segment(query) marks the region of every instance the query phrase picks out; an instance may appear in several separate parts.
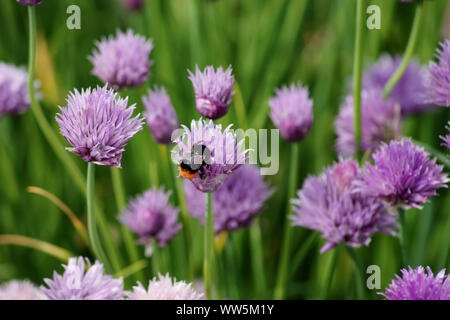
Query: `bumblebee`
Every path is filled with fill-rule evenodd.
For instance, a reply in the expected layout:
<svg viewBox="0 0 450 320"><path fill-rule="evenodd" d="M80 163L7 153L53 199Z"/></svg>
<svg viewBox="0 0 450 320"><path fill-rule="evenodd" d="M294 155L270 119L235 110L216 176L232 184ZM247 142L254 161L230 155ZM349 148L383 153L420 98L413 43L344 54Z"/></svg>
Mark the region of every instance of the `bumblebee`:
<svg viewBox="0 0 450 320"><path fill-rule="evenodd" d="M204 167L210 164L210 160L211 154L210 150L204 145L198 143L193 145L190 155L182 160L179 166L180 175L184 178L191 180L195 178L198 172L203 180L205 176L203 171Z"/></svg>

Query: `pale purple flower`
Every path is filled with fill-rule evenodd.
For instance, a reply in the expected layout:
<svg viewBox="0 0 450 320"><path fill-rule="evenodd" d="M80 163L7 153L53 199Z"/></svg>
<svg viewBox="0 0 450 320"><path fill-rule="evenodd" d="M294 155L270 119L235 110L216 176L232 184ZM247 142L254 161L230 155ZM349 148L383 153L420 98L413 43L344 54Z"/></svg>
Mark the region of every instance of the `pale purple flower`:
<svg viewBox="0 0 450 320"><path fill-rule="evenodd" d="M61 113L57 114L56 120L60 127L60 132L72 146L68 150L81 157L84 161L109 166L120 167L121 158L126 144L136 133L142 129L142 121L139 116L131 118L135 105L128 107L128 98L123 99L117 96L117 93L105 86L94 89L89 88L80 92L76 89L71 93L67 99L67 108L60 107Z"/></svg>
<svg viewBox="0 0 450 320"><path fill-rule="evenodd" d="M432 105L426 102L426 91L425 87L426 77L426 69L419 64L418 60L412 59L409 63L403 74L390 93L389 98L394 102L400 104L402 114L405 115L417 112L426 111L430 109ZM391 57L389 54L383 54L377 62L370 66L363 74L363 89L376 89L383 90L386 84L402 62L402 56Z"/></svg>
<svg viewBox="0 0 450 320"><path fill-rule="evenodd" d="M177 234L181 227L177 222L179 210L175 208L169 203L170 191L165 192L163 187L159 189L153 188L134 199L130 201L129 206L122 213L119 219L123 223L135 233L139 236L139 243L145 245L151 246L152 239L155 239L158 245L162 247L166 246L168 242Z"/></svg>
<svg viewBox="0 0 450 320"><path fill-rule="evenodd" d="M313 121L313 102L309 97L308 89L301 86L301 84L296 85L292 84L288 87L285 86L280 89L275 90L276 95L269 102L271 110L270 116L275 125L280 131L284 139L290 142L297 142L304 138L311 128Z"/></svg>
<svg viewBox="0 0 450 320"><path fill-rule="evenodd" d="M178 165L187 159L193 158L194 149L204 147L203 157L193 159L194 164L199 166L199 170L191 180L190 180L198 190L209 193L218 190L228 176L240 166L246 162L249 150L242 150L244 139L238 142L236 134L231 129L232 124L223 131L221 124L214 124L212 120L205 120L201 119L197 121L192 120L190 129L182 124L184 131L176 140L177 147L173 150L172 158Z"/></svg>
<svg viewBox="0 0 450 320"><path fill-rule="evenodd" d="M212 194L213 203L214 225L215 232L218 233L225 230L230 231L249 226L254 218L264 209L266 200L272 195L273 190L265 183L258 167L251 165L243 165L229 176L220 188ZM184 191L186 195L186 201L188 210L190 215L200 220L204 225L205 215L205 194L195 188L191 182L184 180Z"/></svg>
<svg viewBox="0 0 450 320"><path fill-rule="evenodd" d="M23 5L26 6L36 6L42 3L43 0L17 0L18 3Z"/></svg>
<svg viewBox="0 0 450 320"><path fill-rule="evenodd" d="M319 177L312 176L307 178L302 189L298 191L298 198L292 200L293 208L295 214L291 216L292 224L296 226L302 226L320 232L327 241L320 251L324 252L333 248L342 243L354 247L368 245L374 233L379 232L395 235L394 230L397 226L395 222L396 218L387 213L381 201L371 198L364 197L355 191L353 185L359 174L358 164L352 160L342 160L326 169Z"/></svg>
<svg viewBox="0 0 450 320"><path fill-rule="evenodd" d="M440 137L443 141L444 142L440 145L447 147L449 150L450 148L450 134L445 136L440 136ZM445 127L450 133L450 121L449 121L447 126Z"/></svg>
<svg viewBox="0 0 450 320"><path fill-rule="evenodd" d="M450 40L446 40L440 44L441 49L437 49L436 59L437 58L439 62L430 62L428 70L429 74L428 80L426 84L428 92L428 96L429 102L436 105L450 107Z"/></svg>
<svg viewBox="0 0 450 320"><path fill-rule="evenodd" d="M146 110L145 116L147 124L156 142L164 144L170 144L173 131L179 128L179 122L175 111L164 87L162 88L155 87L154 90L148 90L148 95L141 98Z"/></svg>
<svg viewBox="0 0 450 320"><path fill-rule="evenodd" d="M234 93L233 88L235 80L233 75L231 65L224 71L221 66L215 71L213 66L207 66L202 73L197 65L194 74L188 69L189 77L195 90L196 105L197 111L203 116L210 119L217 119L223 116L227 113L230 104Z"/></svg>
<svg viewBox="0 0 450 320"><path fill-rule="evenodd" d="M92 73L101 79L104 83L110 85L113 89L120 90L129 87L137 87L143 84L148 78L150 74L150 68L153 62L148 58L153 48L153 44L150 38L149 40L142 36L133 34L132 30L128 30L125 34L118 29L115 37L111 35L109 38L103 38L95 43L97 48L89 58L94 66Z"/></svg>
<svg viewBox="0 0 450 320"><path fill-rule="evenodd" d="M437 165L435 158L430 160L429 155L423 148L412 143L410 139L403 139L399 141L392 141L388 144L383 144L373 155L374 165L367 161L364 169L361 173L359 180L355 182L356 188L363 196L379 198L387 201L390 205L408 209L412 207L421 208L421 204L429 202L428 198L435 195L438 188L447 187L446 184L449 180L447 174L442 172L443 166Z"/></svg>
<svg viewBox="0 0 450 320"><path fill-rule="evenodd" d="M30 282L26 280L13 280L8 282L7 282L0 285L0 300L45 300L46 298L44 294L41 289L40 289Z"/></svg>
<svg viewBox="0 0 450 320"><path fill-rule="evenodd" d="M362 139L360 147L362 151L374 150L384 141L388 141L401 137L401 127L402 119L399 105L394 103L390 100L384 100L381 91L376 89L362 91L361 96L361 119ZM352 95L348 95L341 107L334 124L337 137L336 145L336 149L339 155L346 157L352 156L355 152L354 119L354 100Z"/></svg>
<svg viewBox="0 0 450 320"><path fill-rule="evenodd" d="M379 291L379 293L389 300L450 300L450 277L445 274L445 268L435 275L434 275L430 267L427 266L425 270L421 265L414 269L410 265L407 269L401 269L402 276L395 275L395 279L393 279L391 283L384 293Z"/></svg>
<svg viewBox="0 0 450 320"><path fill-rule="evenodd" d="M144 0L121 0L122 3L128 10L133 11L138 11L142 9L144 2Z"/></svg>
<svg viewBox="0 0 450 320"><path fill-rule="evenodd" d="M159 280L155 277L150 281L147 289L138 281L138 286L134 286L132 291L129 295L128 299L131 300L203 300L203 294L197 292L193 289L191 284L183 281L177 281L173 279L167 274L164 276L158 273Z"/></svg>
<svg viewBox="0 0 450 320"><path fill-rule="evenodd" d="M24 67L17 67L11 64L0 62L0 117L7 115L14 115L22 113L30 107L30 100L27 88L28 78L28 74ZM37 80L34 85L36 89L40 86ZM37 95L39 99L40 94L38 91Z"/></svg>
<svg viewBox="0 0 450 320"><path fill-rule="evenodd" d="M116 279L109 275L104 275L103 265L97 260L93 266L87 258L80 257L69 258L68 264L63 266L66 271L61 275L54 271L53 279L43 279L48 287L41 286L41 288L50 300L119 300L123 299L124 295L122 278Z"/></svg>

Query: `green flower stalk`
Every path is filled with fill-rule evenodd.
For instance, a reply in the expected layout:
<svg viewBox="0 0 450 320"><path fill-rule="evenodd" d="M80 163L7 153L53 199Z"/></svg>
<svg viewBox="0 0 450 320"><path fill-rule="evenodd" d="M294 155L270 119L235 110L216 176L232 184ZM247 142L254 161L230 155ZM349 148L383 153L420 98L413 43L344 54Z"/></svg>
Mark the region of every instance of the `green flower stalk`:
<svg viewBox="0 0 450 320"><path fill-rule="evenodd" d="M361 261L354 248L349 246L345 246L347 250L348 253L352 259L353 260L357 276L356 285L357 295L358 299L365 299L365 295L364 284L365 282L363 265L362 265Z"/></svg>
<svg viewBox="0 0 450 320"><path fill-rule="evenodd" d="M284 227L283 238L280 261L277 278L277 281L275 289L274 298L281 301L285 297L286 285L288 278L289 271L288 270L288 266L290 253L290 249L292 240L292 227L288 218L292 210L289 204L286 213L286 218ZM290 173L288 191L288 198L289 200L295 197L295 193L297 185L298 170L299 152L299 144L297 143L292 144L291 152Z"/></svg>
<svg viewBox="0 0 450 320"><path fill-rule="evenodd" d="M126 206L126 198L121 173L119 168L111 168L111 175L113 188L116 201L117 208L119 211L124 209ZM138 263L139 259L139 255L137 249L137 247L134 241L131 231L127 229L125 225L121 224L121 230L123 238L125 242L125 246L132 263ZM141 269L136 272L137 281L138 280L142 282L144 281L144 275Z"/></svg>
<svg viewBox="0 0 450 320"><path fill-rule="evenodd" d="M364 26L364 0L357 0L356 11L356 22L355 45L354 51L353 70L353 74L354 82L353 86L354 106L354 128L355 150L356 157L358 161L362 158L361 142L362 138L361 119L361 97L362 75L362 42Z"/></svg>
<svg viewBox="0 0 450 320"><path fill-rule="evenodd" d="M101 245L97 230L96 216L95 211L95 164L91 163L88 163L87 176L87 208L88 224L88 228L89 240L94 253L97 259L105 265L106 270L111 271L108 261Z"/></svg>
<svg viewBox="0 0 450 320"><path fill-rule="evenodd" d="M212 193L206 193L206 206L205 217L204 240L204 265L203 272L206 294L208 300L212 300L212 278L213 260L214 256L213 252L214 238L214 222L212 202Z"/></svg>
<svg viewBox="0 0 450 320"><path fill-rule="evenodd" d="M399 238L402 252L402 256L403 266L405 266L409 265L409 252L408 241L406 225L406 219L404 210L400 208L399 211L400 230L400 234Z"/></svg>
<svg viewBox="0 0 450 320"><path fill-rule="evenodd" d="M397 83L400 79L404 73L412 57L418 38L421 23L423 16L423 1L416 1L416 9L413 24L406 48L404 53L402 62L394 73L388 81L384 89L384 98L387 99Z"/></svg>

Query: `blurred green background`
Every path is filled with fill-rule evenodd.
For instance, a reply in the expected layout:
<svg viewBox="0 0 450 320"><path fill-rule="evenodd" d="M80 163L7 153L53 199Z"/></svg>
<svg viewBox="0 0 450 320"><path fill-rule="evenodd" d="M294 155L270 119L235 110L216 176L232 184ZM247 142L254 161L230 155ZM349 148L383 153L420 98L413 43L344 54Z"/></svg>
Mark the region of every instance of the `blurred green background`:
<svg viewBox="0 0 450 320"><path fill-rule="evenodd" d="M57 133L58 129L54 120L58 105L64 105L69 90L102 84L90 73L92 66L86 57L92 53L94 40L128 28L153 39L155 47L151 55L154 64L148 83L141 88L124 92L142 113L143 108L140 98L154 84L165 85L183 125L199 117L194 106L194 93L185 71L197 65L231 66L242 93L245 117L237 113L234 100L229 112L220 122L256 128L274 128L268 116L268 100L277 86L299 81L308 86L314 101L314 126L300 147L299 189L307 174L316 174L336 159L333 122L347 88L352 71L356 0L146 0L142 12L130 13L116 0L45 0L37 9L38 39L37 74L41 81L43 96L42 105L48 120ZM77 255L91 255L68 219L47 199L27 192L27 186L38 186L60 197L84 222L87 216L85 199L41 133L30 110L21 116L0 118L0 234L18 234L52 243ZM248 228L229 235L224 251L218 254L218 289L225 298L271 298L276 277L282 229L286 208L289 144L281 140L279 174L265 178L277 189L258 222L261 227L265 284L254 272L251 261L255 256ZM298 299L337 298L350 299L355 297L353 264L343 247L320 255L318 251L324 240L310 237L313 231L295 227L287 298ZM434 271L449 266L450 220L450 193L442 189L422 211L412 210L407 216L413 265L430 265ZM130 198L157 183L173 189L173 183L163 162L162 152L145 128L129 142L122 163L122 173L126 193ZM375 60L383 53L401 54L406 46L414 12L414 5L392 0L366 1L381 7L381 30L364 30L364 66ZM39 251L21 247L1 245L0 250L0 282L27 278L38 284L56 270L61 271L61 261ZM26 8L17 4L15 0L2 0L0 4L0 61L22 65L27 63L28 24ZM415 55L423 64L427 64L444 32L449 32L450 4L447 0L426 1L425 14ZM383 289L400 269L399 241L389 236L376 234L370 246L357 249L366 266L374 264L381 267ZM121 269L131 265L122 239L109 168L98 167L96 190L108 224L108 231L115 241ZM449 108L436 108L434 112L410 116L405 120L404 134L442 150L438 136L444 133L444 126L449 119ZM183 233L160 252L163 262L160 271L168 271L179 279L187 279ZM201 279L202 261L202 229L198 222L191 219L195 276ZM75 3L81 8L81 30L68 30L66 8ZM70 155L84 173L87 165L74 155ZM147 279L154 277L150 262L143 272ZM132 274L126 282L129 287L135 278ZM139 247L140 258L144 259L144 249ZM373 290L371 298L380 299ZM334 267L334 276L328 276Z"/></svg>

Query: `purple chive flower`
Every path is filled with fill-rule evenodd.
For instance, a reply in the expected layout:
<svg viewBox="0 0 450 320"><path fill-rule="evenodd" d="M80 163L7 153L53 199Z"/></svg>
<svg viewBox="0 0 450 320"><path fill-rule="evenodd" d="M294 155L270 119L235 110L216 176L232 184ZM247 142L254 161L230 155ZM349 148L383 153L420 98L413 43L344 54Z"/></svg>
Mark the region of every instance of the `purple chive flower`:
<svg viewBox="0 0 450 320"><path fill-rule="evenodd" d="M235 80L233 75L231 65L224 71L220 66L216 72L212 66L206 67L202 73L197 65L194 74L188 69L189 77L194 87L197 111L203 116L210 119L217 119L223 116L227 113L230 104L234 93L233 88Z"/></svg>
<svg viewBox="0 0 450 320"><path fill-rule="evenodd" d="M258 167L250 165L243 165L229 176L218 190L213 193L213 205L215 232L218 233L225 230L229 231L249 226L254 218L263 210L266 200L272 195L273 191L264 181L261 175ZM194 187L189 181L184 181L184 191L186 195L187 207L190 214L194 217L198 219L204 224L205 214L205 195Z"/></svg>
<svg viewBox="0 0 450 320"><path fill-rule="evenodd" d="M389 286L384 293L380 292L379 293L389 300L450 300L450 277L445 274L445 269L442 269L438 274L434 275L431 269L427 266L425 270L422 266L418 266L416 269L412 269L410 265L407 269L401 269L402 277L396 275Z"/></svg>
<svg viewBox="0 0 450 320"><path fill-rule="evenodd" d="M443 141L444 142L440 145L447 147L449 150L450 148L450 134L445 136L440 136L440 137ZM444 127L450 132L450 121L449 121L448 126Z"/></svg>
<svg viewBox="0 0 450 320"><path fill-rule="evenodd" d="M425 86L426 74L426 69L420 65L416 59L412 59L409 63L404 73L393 89L389 97L394 102L400 104L402 114L405 115L417 112L426 111L430 109L432 105L426 102L426 90ZM377 62L370 66L363 74L363 89L375 89L383 90L387 82L401 64L402 58L401 56L392 57L387 54L383 54Z"/></svg>
<svg viewBox="0 0 450 320"><path fill-rule="evenodd" d="M130 11L138 11L142 9L144 2L143 0L121 0L122 3L124 7L125 7Z"/></svg>
<svg viewBox="0 0 450 320"><path fill-rule="evenodd" d="M197 121L192 120L190 129L183 125L184 131L176 140L177 147L172 152L172 160L176 163L180 164L185 161L194 158L193 164L199 167L194 177L190 177L190 180L198 190L209 193L218 190L228 176L240 166L246 162L249 150L242 150L244 139L238 142L236 135L231 129L231 124L222 133L222 126L219 124L214 124L212 120L205 120L201 119ZM199 160L195 157L196 149L203 149L202 155Z"/></svg>
<svg viewBox="0 0 450 320"><path fill-rule="evenodd" d="M92 73L116 90L120 90L129 87L137 87L143 84L148 78L150 74L149 70L153 62L148 58L153 48L153 44L150 38L148 41L144 36L136 35L130 30L125 33L118 30L115 37L111 36L96 42L97 50L94 50L92 56L88 57L94 66Z"/></svg>
<svg viewBox="0 0 450 320"><path fill-rule="evenodd" d="M429 102L436 105L450 107L450 40L446 40L440 44L441 49L437 49L436 57L438 60L438 62L430 62L428 70L429 74L426 85L428 92L428 96Z"/></svg>
<svg viewBox="0 0 450 320"><path fill-rule="evenodd" d="M91 88L80 92L76 90L67 97L67 108L60 107L61 113L57 114L56 120L60 127L60 132L73 147L66 149L81 157L84 161L109 166L120 167L120 162L125 145L132 136L142 129L142 121L138 116L131 118L135 105L128 107L128 98L124 99L117 96L117 93L105 86L91 90Z"/></svg>
<svg viewBox="0 0 450 320"><path fill-rule="evenodd" d="M63 266L65 270L62 276L55 271L52 279L43 279L48 287L41 286L41 288L50 300L120 300L124 298L123 283L123 278L115 279L109 275L104 275L103 265L97 261L92 266L87 258L79 257L69 259L68 264Z"/></svg>
<svg viewBox="0 0 450 320"><path fill-rule="evenodd" d="M42 3L43 0L17 0L18 3L23 5L26 6L36 6Z"/></svg>
<svg viewBox="0 0 450 320"><path fill-rule="evenodd" d="M154 90L148 90L148 95L141 98L146 110L145 116L147 124L151 132L154 139L159 143L166 144L170 144L173 131L179 128L179 122L175 111L165 89L155 87Z"/></svg>
<svg viewBox="0 0 450 320"><path fill-rule="evenodd" d="M160 247L164 247L176 234L180 230L181 225L177 224L179 209L175 209L168 201L171 191L165 192L163 188L159 189L154 188L149 190L135 199L131 201L127 209L126 208L118 219L139 236L139 243L150 246L153 237Z"/></svg>
<svg viewBox="0 0 450 320"><path fill-rule="evenodd" d="M17 67L13 65L0 62L0 117L7 115L14 115L22 113L30 107L30 100L27 89L28 77L27 71L22 67ZM40 86L37 80L35 84L36 89Z"/></svg>
<svg viewBox="0 0 450 320"><path fill-rule="evenodd" d="M381 91L376 89L362 91L361 96L362 105L361 110L362 134L361 149L364 151L371 150L375 150L383 141L387 141L401 137L401 114L399 105L394 103L390 100L384 100ZM353 96L349 95L345 100L335 121L335 131L337 136L336 149L340 155L346 157L351 156L355 153L354 132L354 103Z"/></svg>
<svg viewBox="0 0 450 320"><path fill-rule="evenodd" d="M364 197L355 192L353 185L359 174L358 164L352 160L343 160L328 168L318 177L307 177L302 189L298 191L298 198L292 200L293 208L295 214L290 217L294 226L301 226L321 232L323 237L327 240L326 244L321 248L320 252L324 252L333 248L339 244L344 243L349 246L356 247L369 244L371 237L374 233L379 232L395 235L394 230L397 226L395 222L396 218L387 213L381 201L371 198Z"/></svg>
<svg viewBox="0 0 450 320"><path fill-rule="evenodd" d="M390 205L395 206L397 205L405 209L413 207L420 208L422 203L429 202L428 197L436 195L436 189L443 187L447 187L446 184L449 180L447 174L442 173L443 166L436 164L436 159L429 160L429 154L421 147L414 145L410 139L403 139L399 141L391 141L389 145L384 143L373 155L374 165L367 162L359 180L355 182L356 188L363 196L374 197L388 201Z"/></svg>
<svg viewBox="0 0 450 320"><path fill-rule="evenodd" d="M290 87L284 87L280 89L276 89L276 96L271 99L269 103L271 110L270 116L275 125L280 131L284 139L290 142L296 142L302 140L312 127L313 119L313 114L312 110L313 102L308 96L308 89L301 86L301 84L295 85L291 83Z"/></svg>
<svg viewBox="0 0 450 320"><path fill-rule="evenodd" d="M150 281L147 291L142 284L138 282L138 286L134 286L132 291L129 295L128 299L131 300L203 300L203 294L196 292L192 287L192 285L185 282L170 278L169 274L164 275L158 274L159 280L155 277Z"/></svg>
<svg viewBox="0 0 450 320"><path fill-rule="evenodd" d="M45 300L46 298L44 294L40 289L30 282L26 280L13 280L0 285L0 300Z"/></svg>

